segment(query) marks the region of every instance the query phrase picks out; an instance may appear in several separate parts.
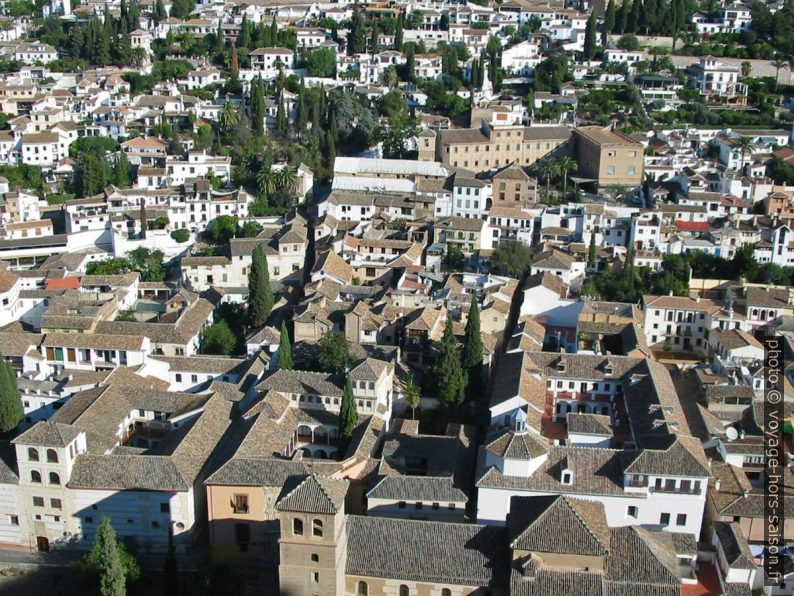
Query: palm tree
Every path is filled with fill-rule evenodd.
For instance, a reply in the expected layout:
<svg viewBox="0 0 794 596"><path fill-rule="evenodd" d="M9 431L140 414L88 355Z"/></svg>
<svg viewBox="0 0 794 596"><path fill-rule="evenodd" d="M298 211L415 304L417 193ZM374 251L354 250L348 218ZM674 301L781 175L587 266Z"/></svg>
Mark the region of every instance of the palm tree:
<svg viewBox="0 0 794 596"><path fill-rule="evenodd" d="M550 191L550 179L558 175L559 171L559 167L556 159L548 157L541 160L538 164L538 172L540 176L546 180L547 190L547 198Z"/></svg>
<svg viewBox="0 0 794 596"><path fill-rule="evenodd" d="M563 196L565 196L567 192L567 177L569 172L573 173L578 170L578 163L571 156L564 156L558 159L558 167L563 179Z"/></svg>
<svg viewBox="0 0 794 596"><path fill-rule="evenodd" d="M412 410L412 419L415 419L415 408L419 406L421 399L421 390L419 386L413 383L413 378L411 377L405 389L405 398Z"/></svg>
<svg viewBox="0 0 794 596"><path fill-rule="evenodd" d="M277 185L276 182L276 178L277 174L268 166L262 168L257 172L256 177L260 192L265 195L271 195L275 190Z"/></svg>
<svg viewBox="0 0 794 596"><path fill-rule="evenodd" d="M781 68L788 68L789 66L788 61L783 58L777 55L774 60L769 64L775 67L776 71L775 82L775 91L777 92L779 81L779 72Z"/></svg>
<svg viewBox="0 0 794 596"><path fill-rule="evenodd" d="M134 65L139 68L143 65L146 60L148 56L148 51L144 48L139 46L131 49L131 58Z"/></svg>
<svg viewBox="0 0 794 596"><path fill-rule="evenodd" d="M745 156L748 152L752 154L752 150L755 144L752 138L743 136L736 141L735 147L740 151L741 157L740 170L742 170L744 166Z"/></svg>
<svg viewBox="0 0 794 596"><path fill-rule="evenodd" d="M296 190L298 181L298 177L296 172L290 165L286 165L276 173L276 183L277 187L286 189L292 191Z"/></svg>
<svg viewBox="0 0 794 596"><path fill-rule="evenodd" d="M239 114L235 106L229 102L226 102L223 107L219 116L219 120L222 127L227 133L229 131L239 123Z"/></svg>

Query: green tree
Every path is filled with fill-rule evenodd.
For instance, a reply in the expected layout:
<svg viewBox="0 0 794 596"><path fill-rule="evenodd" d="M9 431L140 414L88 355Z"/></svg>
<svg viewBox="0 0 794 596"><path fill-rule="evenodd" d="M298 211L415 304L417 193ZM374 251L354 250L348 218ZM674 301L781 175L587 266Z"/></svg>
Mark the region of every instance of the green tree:
<svg viewBox="0 0 794 596"><path fill-rule="evenodd" d="M462 365L468 377L468 385L470 396L479 390L480 383L482 376L483 350L484 351L480 327L480 312L479 305L475 296L472 296L470 306L465 332L463 346Z"/></svg>
<svg viewBox="0 0 794 596"><path fill-rule="evenodd" d="M415 61L415 48L414 44L408 44L406 48L405 80L412 82L416 80Z"/></svg>
<svg viewBox="0 0 794 596"><path fill-rule="evenodd" d="M751 137L743 136L736 141L735 147L740 151L741 159L739 171L743 171L745 167L745 157L748 153L752 154L752 151L755 145L754 141Z"/></svg>
<svg viewBox="0 0 794 596"><path fill-rule="evenodd" d="M170 237L176 242L180 244L188 241L190 237L190 232L186 229L181 228L174 230L170 233Z"/></svg>
<svg viewBox="0 0 794 596"><path fill-rule="evenodd" d="M366 41L364 23L363 18L360 12L356 11L353 15L350 24L350 29L347 38L347 50L349 55L364 53L366 52Z"/></svg>
<svg viewBox="0 0 794 596"><path fill-rule="evenodd" d="M163 20L167 19L167 14L164 7L163 0L156 0L153 11L153 20L155 25L157 25Z"/></svg>
<svg viewBox="0 0 794 596"><path fill-rule="evenodd" d="M594 229L590 235L590 239L589 243L587 264L591 269L595 267L596 257L596 235Z"/></svg>
<svg viewBox="0 0 794 596"><path fill-rule="evenodd" d="M638 50L640 46L638 38L634 35L630 33L623 34L618 40L617 43L618 48L625 50L632 51Z"/></svg>
<svg viewBox="0 0 794 596"><path fill-rule="evenodd" d="M352 388L352 383L349 375L347 375L340 406L339 419L339 457L342 459L350 442L354 430L358 423L358 414Z"/></svg>
<svg viewBox="0 0 794 596"><path fill-rule="evenodd" d="M285 321L282 321L280 333L280 340L277 355L277 365L279 370L292 370L294 365L293 363L292 350L289 336Z"/></svg>
<svg viewBox="0 0 794 596"><path fill-rule="evenodd" d="M274 298L270 283L268 265L264 245L259 243L252 253L252 263L249 276L248 313L250 324L255 327L260 327L266 324L274 303Z"/></svg>
<svg viewBox="0 0 794 596"><path fill-rule="evenodd" d="M411 376L406 386L404 393L405 398L412 411L412 419L415 419L415 410L419 405L421 401L421 388L413 382L413 378Z"/></svg>
<svg viewBox="0 0 794 596"><path fill-rule="evenodd" d="M337 59L335 50L328 48L320 48L309 51L306 55L307 68L311 76L316 77L331 77L335 76Z"/></svg>
<svg viewBox="0 0 794 596"><path fill-rule="evenodd" d="M551 157L546 157L539 162L537 166L538 174L546 180L546 195L549 196L550 192L550 180L559 174L559 166L557 160Z"/></svg>
<svg viewBox="0 0 794 596"><path fill-rule="evenodd" d="M602 34L602 45L607 46L607 35L614 31L616 20L616 13L615 0L609 0L605 13Z"/></svg>
<svg viewBox="0 0 794 596"><path fill-rule="evenodd" d="M95 536L94 545L98 555L97 559L100 583L100 591L103 596L126 596L126 570L122 563L115 532L108 517L103 516Z"/></svg>
<svg viewBox="0 0 794 596"><path fill-rule="evenodd" d="M463 404L465 398L466 382L466 376L463 369L456 339L454 335L452 318L448 316L443 338L441 342L438 363L435 368L435 376L437 383L439 400L443 407L451 411L456 410Z"/></svg>
<svg viewBox="0 0 794 596"><path fill-rule="evenodd" d="M207 230L208 234L213 241L218 244L224 244L237 235L238 229L237 218L229 215L220 215L209 223Z"/></svg>
<svg viewBox="0 0 794 596"><path fill-rule="evenodd" d="M247 238L253 238L257 236L261 233L263 228L262 225L255 221L250 220L243 223L243 225L239 227L237 235L238 237Z"/></svg>
<svg viewBox="0 0 794 596"><path fill-rule="evenodd" d="M237 346L238 340L234 333L225 320L221 320L211 325L204 331L203 338L203 352L206 354L223 355L228 356L234 352Z"/></svg>
<svg viewBox="0 0 794 596"><path fill-rule="evenodd" d="M584 54L585 60L589 61L592 60L595 55L596 47L596 19L595 12L592 12L586 24L584 43Z"/></svg>
<svg viewBox="0 0 794 596"><path fill-rule="evenodd" d="M15 428L24 415L24 410L16 380L10 365L5 358L0 352L0 432L7 433Z"/></svg>
<svg viewBox="0 0 794 596"><path fill-rule="evenodd" d="M373 55L379 53L379 45L378 41L379 31L376 21L372 21L372 25L370 39L370 53Z"/></svg>
<svg viewBox="0 0 794 596"><path fill-rule="evenodd" d="M128 188L131 184L131 175L130 177L131 166L124 152L120 152L114 161L112 178L113 176L113 183L120 188Z"/></svg>
<svg viewBox="0 0 794 596"><path fill-rule="evenodd" d="M317 366L321 371L338 374L343 374L349 369L353 362L353 358L350 351L350 343L343 334L330 331L323 335L319 343L318 349L316 354Z"/></svg>
<svg viewBox="0 0 794 596"><path fill-rule="evenodd" d="M279 94L276 119L276 131L281 138L285 137L288 131L288 121L284 104L283 95Z"/></svg>
<svg viewBox="0 0 794 596"><path fill-rule="evenodd" d="M576 172L578 169L578 163L571 157L566 155L561 157L557 160L557 165L561 176L563 180L563 195L565 196L567 192L567 182L568 174Z"/></svg>
<svg viewBox="0 0 794 596"><path fill-rule="evenodd" d="M394 49L397 51L402 51L403 43L403 35L404 37L403 28L403 19L402 14L398 19L397 23L394 40Z"/></svg>
<svg viewBox="0 0 794 596"><path fill-rule="evenodd" d="M533 254L531 248L525 244L515 241L500 244L494 251L491 260L491 267L495 274L509 276L521 280L525 274L529 272L531 267Z"/></svg>
<svg viewBox="0 0 794 596"><path fill-rule="evenodd" d="M775 82L774 91L777 92L779 83L779 71L783 68L788 68L788 61L777 54L774 59L774 60L769 64L775 68Z"/></svg>

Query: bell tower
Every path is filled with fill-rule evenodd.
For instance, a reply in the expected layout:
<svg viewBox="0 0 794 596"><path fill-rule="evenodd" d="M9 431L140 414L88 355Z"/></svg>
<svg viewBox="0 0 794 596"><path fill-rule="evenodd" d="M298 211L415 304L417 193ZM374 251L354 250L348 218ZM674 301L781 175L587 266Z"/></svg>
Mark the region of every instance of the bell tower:
<svg viewBox="0 0 794 596"><path fill-rule="evenodd" d="M348 488L348 481L313 475L291 477L284 487L276 505L280 520L279 563L280 593L298 596L345 595L345 574L347 551L347 537L345 523L344 503Z"/></svg>

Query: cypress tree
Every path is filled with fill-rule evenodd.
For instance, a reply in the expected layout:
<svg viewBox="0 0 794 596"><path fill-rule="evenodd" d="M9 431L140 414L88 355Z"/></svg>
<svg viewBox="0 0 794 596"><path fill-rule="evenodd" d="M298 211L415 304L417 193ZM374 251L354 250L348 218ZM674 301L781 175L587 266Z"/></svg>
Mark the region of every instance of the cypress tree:
<svg viewBox="0 0 794 596"><path fill-rule="evenodd" d="M639 32L643 9L641 0L633 0L632 9L629 16L627 30L632 33L637 33Z"/></svg>
<svg viewBox="0 0 794 596"><path fill-rule="evenodd" d="M283 137L287 134L288 128L288 122L284 105L283 94L280 94L278 100L277 112L276 119L276 129L279 135Z"/></svg>
<svg viewBox="0 0 794 596"><path fill-rule="evenodd" d="M302 78L298 93L295 128L298 132L303 133L306 131L308 120L308 113L306 102L306 89Z"/></svg>
<svg viewBox="0 0 794 596"><path fill-rule="evenodd" d="M113 178L114 185L124 188L129 187L131 183L130 176L130 164L124 152L122 150L114 161Z"/></svg>
<svg viewBox="0 0 794 596"><path fill-rule="evenodd" d="M587 21L584 42L584 54L585 60L590 61L595 56L596 40L596 23L595 14L593 11Z"/></svg>
<svg viewBox="0 0 794 596"><path fill-rule="evenodd" d="M347 51L348 55L352 55L366 52L366 40L363 19L359 11L352 16L350 28L347 39Z"/></svg>
<svg viewBox="0 0 794 596"><path fill-rule="evenodd" d="M628 23L628 19L631 8L629 0L623 0L617 15L616 24L617 32L621 34L625 33L627 31Z"/></svg>
<svg viewBox="0 0 794 596"><path fill-rule="evenodd" d="M5 360L4 356L0 353L0 432L6 433L14 429L22 418L24 414L23 406L15 377L9 363Z"/></svg>
<svg viewBox="0 0 794 596"><path fill-rule="evenodd" d="M216 53L221 53L224 48L224 38L221 23L219 20L219 24L216 33L216 37L213 50Z"/></svg>
<svg viewBox="0 0 794 596"><path fill-rule="evenodd" d="M126 572L121 560L115 532L108 517L103 516L95 537L95 542L98 546L99 556L100 584L100 591L103 596L125 596L126 592L125 576Z"/></svg>
<svg viewBox="0 0 794 596"><path fill-rule="evenodd" d="M326 140L327 152L328 164L329 168L333 168L334 163L336 158L336 147L334 138L332 133L329 129L326 133Z"/></svg>
<svg viewBox="0 0 794 596"><path fill-rule="evenodd" d="M588 253L588 266L592 268L595 264L596 258L596 249L595 234L594 230L591 234L590 239Z"/></svg>
<svg viewBox="0 0 794 596"><path fill-rule="evenodd" d="M241 25L241 29L238 41L238 45L244 48L248 48L250 46L252 39L250 24L247 19L247 15L244 15Z"/></svg>
<svg viewBox="0 0 794 596"><path fill-rule="evenodd" d="M265 324L271 312L274 302L274 297L270 285L269 274L266 255L263 244L258 244L252 253L252 263L249 278L248 312L250 324L255 327L260 327Z"/></svg>
<svg viewBox="0 0 794 596"><path fill-rule="evenodd" d="M155 26L159 24L163 20L166 18L166 13L163 2L162 0L156 0L153 12L153 18Z"/></svg>
<svg viewBox="0 0 794 596"><path fill-rule="evenodd" d="M616 9L614 0L609 0L605 13L603 26L602 39L602 45L606 45L607 37L608 34L614 32L616 20Z"/></svg>
<svg viewBox="0 0 794 596"><path fill-rule="evenodd" d="M282 321L279 346L277 353L277 365L279 370L292 370L294 365L292 355L292 350L288 332L286 327L286 323Z"/></svg>
<svg viewBox="0 0 794 596"><path fill-rule="evenodd" d="M476 391L482 374L483 350L483 346L480 327L480 311L478 303L474 295L472 296L467 323L465 329L465 333L462 360L462 364L468 376L468 385L470 392Z"/></svg>
<svg viewBox="0 0 794 596"><path fill-rule="evenodd" d="M415 48L414 44L409 44L406 50L406 80L410 81L412 82L416 80L415 65Z"/></svg>
<svg viewBox="0 0 794 596"><path fill-rule="evenodd" d="M402 15L398 20L396 28L395 36L394 41L394 49L397 51L402 51L403 43L403 20Z"/></svg>
<svg viewBox="0 0 794 596"><path fill-rule="evenodd" d="M179 573L177 560L172 536L169 536L169 545L164 564L163 575L165 594L171 594L176 595L180 593L179 582Z"/></svg>
<svg viewBox="0 0 794 596"><path fill-rule="evenodd" d="M276 22L275 15L274 15L271 23L269 32L270 40L272 46L278 46L278 28Z"/></svg>
<svg viewBox="0 0 794 596"><path fill-rule="evenodd" d="M444 407L451 410L455 409L463 403L465 396L466 381L456 340L454 336L451 316L447 321L443 338L441 342L440 353L435 375L438 385L438 398Z"/></svg>
<svg viewBox="0 0 794 596"><path fill-rule="evenodd" d="M343 458L348 445L352 437L353 432L358 422L358 415L352 388L352 382L348 374L346 381L340 406L339 419L339 451L340 459Z"/></svg>
<svg viewBox="0 0 794 596"><path fill-rule="evenodd" d="M260 136L264 134L264 123L266 115L266 109L264 87L262 79L257 76L252 83L252 92L251 96L252 110L252 127L255 135Z"/></svg>
<svg viewBox="0 0 794 596"><path fill-rule="evenodd" d="M378 38L379 34L377 23L373 21L371 32L370 42L371 54L376 54L379 50Z"/></svg>

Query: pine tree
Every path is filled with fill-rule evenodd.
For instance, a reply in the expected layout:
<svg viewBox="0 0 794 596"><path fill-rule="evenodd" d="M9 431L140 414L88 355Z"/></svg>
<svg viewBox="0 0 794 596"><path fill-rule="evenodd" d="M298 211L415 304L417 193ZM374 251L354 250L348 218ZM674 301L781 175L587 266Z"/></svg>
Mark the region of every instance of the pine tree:
<svg viewBox="0 0 794 596"><path fill-rule="evenodd" d="M454 336L452 318L448 317L444 334L441 342L439 359L435 369L435 375L438 386L438 397L442 405L449 410L454 410L463 404L465 396L466 378L462 366L456 338Z"/></svg>
<svg viewBox="0 0 794 596"><path fill-rule="evenodd" d="M584 56L586 61L592 60L595 55L596 47L596 21L595 14L593 11L587 21L584 42Z"/></svg>
<svg viewBox="0 0 794 596"><path fill-rule="evenodd" d="M285 321L282 321L279 347L277 353L277 365L279 370L292 370L294 365L293 363L292 352L289 336Z"/></svg>
<svg viewBox="0 0 794 596"><path fill-rule="evenodd" d="M115 532L108 517L103 516L95 536L95 542L98 546L99 555L100 591L103 596L126 596L125 569L122 563Z"/></svg>
<svg viewBox="0 0 794 596"><path fill-rule="evenodd" d="M6 433L14 429L22 418L24 414L23 406L15 377L9 363L5 360L4 356L0 353L0 432Z"/></svg>
<svg viewBox="0 0 794 596"><path fill-rule="evenodd" d="M465 333L462 358L462 365L468 377L468 385L470 393L477 390L482 373L483 351L483 346L480 327L480 310L476 297L472 295L467 323L465 329Z"/></svg>
<svg viewBox="0 0 794 596"><path fill-rule="evenodd" d="M394 49L397 51L402 51L403 43L403 35L404 37L403 28L403 18L401 15L398 19L395 33L394 42Z"/></svg>
<svg viewBox="0 0 794 596"><path fill-rule="evenodd" d="M271 312L274 302L274 297L271 288L267 260L263 244L258 244L252 253L252 263L249 276L248 313L250 324L255 327L261 327L265 324Z"/></svg>
<svg viewBox="0 0 794 596"><path fill-rule="evenodd" d="M345 452L358 422L358 414L352 388L352 382L348 374L346 381L340 406L339 417L339 450L340 458L344 457Z"/></svg>

